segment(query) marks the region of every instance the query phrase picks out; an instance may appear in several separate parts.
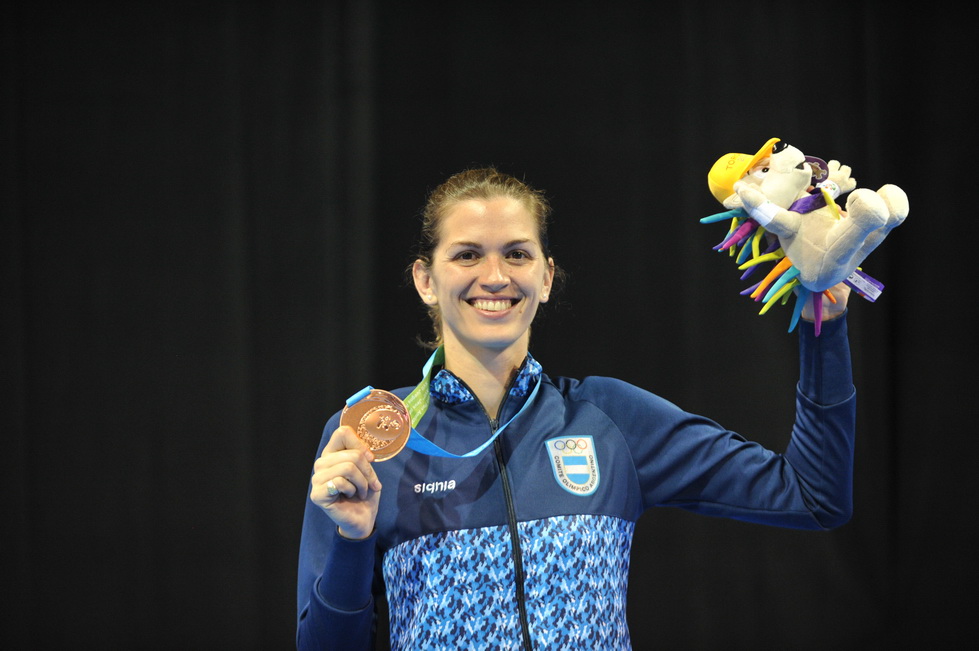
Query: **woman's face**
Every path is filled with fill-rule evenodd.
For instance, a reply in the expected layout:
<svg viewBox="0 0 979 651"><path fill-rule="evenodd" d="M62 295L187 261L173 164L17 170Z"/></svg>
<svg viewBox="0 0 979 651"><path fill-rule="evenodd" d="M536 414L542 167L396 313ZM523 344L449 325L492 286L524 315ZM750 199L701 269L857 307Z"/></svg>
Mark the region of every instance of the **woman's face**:
<svg viewBox="0 0 979 651"><path fill-rule="evenodd" d="M482 351L496 353L512 348L516 354L525 354L529 341L529 329L540 303L547 301L554 274L553 260L545 259L539 240L536 220L520 201L505 196L486 200L467 200L452 206L443 219L439 231L439 242L433 254L430 268L417 260L412 270L416 287L424 303L439 308L444 345L449 352L456 346L463 346L477 355Z"/></svg>

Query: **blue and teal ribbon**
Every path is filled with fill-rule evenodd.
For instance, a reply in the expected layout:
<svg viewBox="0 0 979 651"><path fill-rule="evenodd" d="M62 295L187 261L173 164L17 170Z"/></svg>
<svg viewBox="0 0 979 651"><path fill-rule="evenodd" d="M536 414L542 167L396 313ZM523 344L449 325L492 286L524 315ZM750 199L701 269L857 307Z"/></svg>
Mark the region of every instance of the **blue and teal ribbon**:
<svg viewBox="0 0 979 651"><path fill-rule="evenodd" d="M477 456L493 443L500 434L518 417L523 413L534 400L542 383L539 378L529 396L520 409L504 424L496 429L488 440L473 450L464 454L456 454L448 452L419 433L415 427L427 412L431 401L430 392L430 384L432 376L432 370L435 366L444 364L444 349L440 347L434 351L423 368L422 380L403 401L411 419L412 427L406 446L414 451L425 455L450 458L467 458ZM349 406L355 404L370 394L374 387L368 386L350 397L345 403Z"/></svg>

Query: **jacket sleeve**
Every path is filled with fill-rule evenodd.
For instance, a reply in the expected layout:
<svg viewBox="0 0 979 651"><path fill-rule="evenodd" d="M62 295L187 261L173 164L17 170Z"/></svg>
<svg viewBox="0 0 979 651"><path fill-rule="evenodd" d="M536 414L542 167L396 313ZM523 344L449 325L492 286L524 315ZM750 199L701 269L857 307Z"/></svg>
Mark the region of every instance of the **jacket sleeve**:
<svg viewBox="0 0 979 651"><path fill-rule="evenodd" d="M311 502L307 493L299 557L297 597L297 650L316 650L341 649L345 651L358 651L374 648L375 611L372 590L376 553L376 534L362 541L351 541L340 536L332 520L317 506ZM326 428L319 448L320 452L336 425L332 420Z"/></svg>
<svg viewBox="0 0 979 651"><path fill-rule="evenodd" d="M791 439L784 456L799 478L805 501L821 527L832 528L846 523L852 515L852 492L856 419L856 400L847 335L847 324L844 316L824 324L820 336L814 336L814 325L806 322L800 323L800 380L797 391L796 417Z"/></svg>
<svg viewBox="0 0 979 651"><path fill-rule="evenodd" d="M790 440L784 454L778 454L729 431L707 418L687 413L668 402L641 390L626 403L634 406L609 415L616 421L633 452L636 473L645 506L674 506L701 513L778 526L809 529L828 529L844 524L852 513L852 485L855 418L855 393L852 381L845 316L825 323L818 338L811 323L799 323L801 373L796 395L796 413Z"/></svg>

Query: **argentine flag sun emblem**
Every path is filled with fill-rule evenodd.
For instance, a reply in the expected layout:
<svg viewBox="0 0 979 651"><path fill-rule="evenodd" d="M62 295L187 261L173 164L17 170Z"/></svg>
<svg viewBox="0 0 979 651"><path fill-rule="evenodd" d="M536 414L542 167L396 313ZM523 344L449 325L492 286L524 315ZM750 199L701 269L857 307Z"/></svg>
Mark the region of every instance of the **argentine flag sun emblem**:
<svg viewBox="0 0 979 651"><path fill-rule="evenodd" d="M592 436L569 436L546 440L545 444L555 478L559 485L572 494L583 496L591 495L597 489L600 478L597 456Z"/></svg>

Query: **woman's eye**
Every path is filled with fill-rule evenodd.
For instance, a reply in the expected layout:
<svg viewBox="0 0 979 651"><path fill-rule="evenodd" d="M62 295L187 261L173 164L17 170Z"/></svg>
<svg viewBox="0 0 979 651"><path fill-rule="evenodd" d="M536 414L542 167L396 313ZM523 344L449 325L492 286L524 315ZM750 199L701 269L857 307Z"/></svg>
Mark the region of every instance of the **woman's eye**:
<svg viewBox="0 0 979 651"><path fill-rule="evenodd" d="M476 261L477 257L476 253L472 251L462 251L455 256L455 259L461 261Z"/></svg>
<svg viewBox="0 0 979 651"><path fill-rule="evenodd" d="M530 255L526 251L520 250L514 250L509 253L508 257L515 260L525 260L530 259Z"/></svg>

